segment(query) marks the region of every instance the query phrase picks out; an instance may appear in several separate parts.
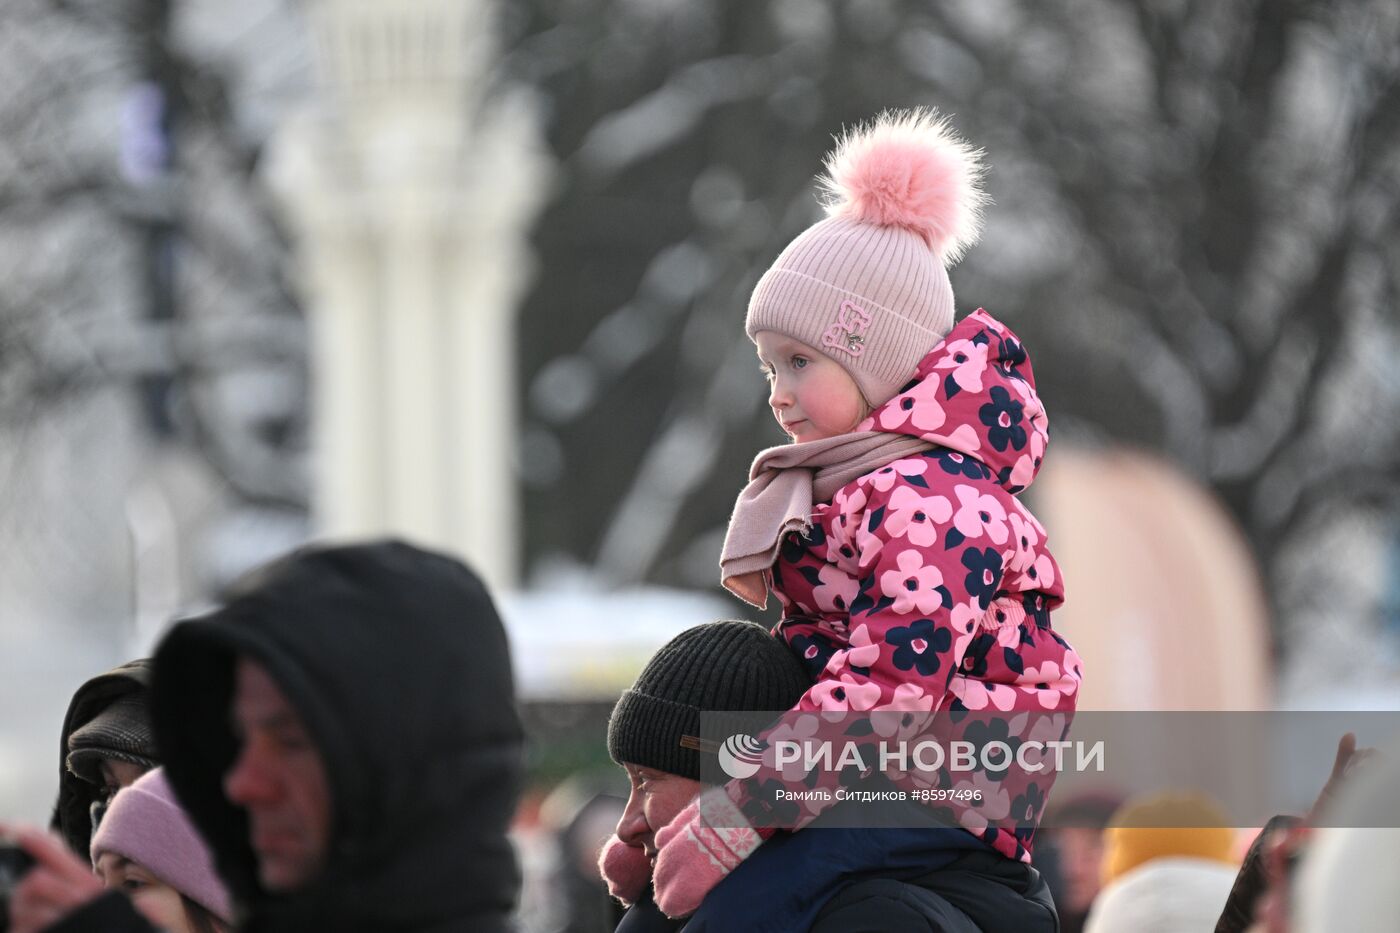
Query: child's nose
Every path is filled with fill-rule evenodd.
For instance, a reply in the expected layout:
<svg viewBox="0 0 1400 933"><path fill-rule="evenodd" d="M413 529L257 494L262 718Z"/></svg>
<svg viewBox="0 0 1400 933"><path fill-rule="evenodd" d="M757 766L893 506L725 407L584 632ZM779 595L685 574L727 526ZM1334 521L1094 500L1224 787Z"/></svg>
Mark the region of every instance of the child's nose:
<svg viewBox="0 0 1400 933"><path fill-rule="evenodd" d="M775 408L787 407L792 401L791 394L782 381L774 379L770 386L769 401L770 407Z"/></svg>

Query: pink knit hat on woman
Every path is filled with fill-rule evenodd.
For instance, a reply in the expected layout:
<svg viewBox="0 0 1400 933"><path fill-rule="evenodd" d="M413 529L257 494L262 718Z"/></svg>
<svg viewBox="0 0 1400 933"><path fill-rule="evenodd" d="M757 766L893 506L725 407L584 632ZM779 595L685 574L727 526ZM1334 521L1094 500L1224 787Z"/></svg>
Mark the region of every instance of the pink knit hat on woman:
<svg viewBox="0 0 1400 933"><path fill-rule="evenodd" d="M204 907L224 922L232 922L232 909L229 894L214 869L211 853L176 800L162 769L155 769L117 793L92 839L90 853L95 864L102 853L113 853L140 865L174 889Z"/></svg>
<svg viewBox="0 0 1400 933"><path fill-rule="evenodd" d="M842 364L871 405L877 407L895 395L913 375L919 362L953 327L954 303L946 266L957 261L979 236L981 209L987 198L981 190L981 154L955 135L946 121L930 110L882 113L873 123L849 131L825 160L827 175L819 180L829 195L826 218L804 231L786 248L757 284L749 305L745 329L751 340L758 331L773 331L801 341Z"/></svg>

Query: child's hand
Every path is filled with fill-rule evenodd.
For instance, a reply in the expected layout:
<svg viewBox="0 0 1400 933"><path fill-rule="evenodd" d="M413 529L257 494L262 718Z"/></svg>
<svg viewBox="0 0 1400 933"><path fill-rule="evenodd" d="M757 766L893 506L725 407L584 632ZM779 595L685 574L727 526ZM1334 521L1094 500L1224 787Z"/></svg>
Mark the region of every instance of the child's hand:
<svg viewBox="0 0 1400 933"><path fill-rule="evenodd" d="M640 847L627 845L614 834L604 845L599 854L598 866L602 878L607 882L609 893L626 906L630 906L638 900L651 876L651 865L645 851Z"/></svg>
<svg viewBox="0 0 1400 933"><path fill-rule="evenodd" d="M654 836L658 852L653 875L655 901L659 909L669 917L678 918L693 914L707 894L731 871L760 845L763 841L725 794L723 788L713 788L698 797Z"/></svg>

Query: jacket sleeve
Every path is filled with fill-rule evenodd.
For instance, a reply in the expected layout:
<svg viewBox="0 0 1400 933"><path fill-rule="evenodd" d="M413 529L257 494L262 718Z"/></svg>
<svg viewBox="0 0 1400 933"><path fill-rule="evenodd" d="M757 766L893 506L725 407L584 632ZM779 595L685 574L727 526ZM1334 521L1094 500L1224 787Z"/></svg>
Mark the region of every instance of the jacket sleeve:
<svg viewBox="0 0 1400 933"><path fill-rule="evenodd" d="M1281 835L1301 822L1299 818L1288 815L1276 815L1270 819L1256 837L1248 850L1225 903L1214 933L1242 933L1253 924L1255 911L1260 897L1269 886L1265 864L1267 847Z"/></svg>
<svg viewBox="0 0 1400 933"><path fill-rule="evenodd" d="M156 929L136 910L129 898L117 891L111 891L86 903L57 922L47 927L45 933L157 933Z"/></svg>

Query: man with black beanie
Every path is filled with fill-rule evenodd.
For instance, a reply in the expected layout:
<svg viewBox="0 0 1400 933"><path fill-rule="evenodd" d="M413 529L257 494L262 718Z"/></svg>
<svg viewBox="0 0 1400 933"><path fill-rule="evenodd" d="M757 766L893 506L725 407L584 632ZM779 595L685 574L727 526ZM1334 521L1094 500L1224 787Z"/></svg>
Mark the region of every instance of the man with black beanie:
<svg viewBox="0 0 1400 933"><path fill-rule="evenodd" d="M701 713L771 711L776 715L791 708L812 683L802 665L784 644L754 623L722 620L693 627L678 635L658 651L616 705L609 723L608 742L610 756L627 771L632 788L616 832L600 853L600 868L611 892L630 907L618 928L619 933L680 930L686 922L665 918L651 901L651 864L656 854L653 836L701 791Z"/></svg>
<svg viewBox="0 0 1400 933"><path fill-rule="evenodd" d="M1037 872L991 851L962 830L919 824L870 828L817 821L799 833L777 832L707 895L696 914L678 920L665 917L652 901L651 878L656 852L655 835L709 787L700 782L702 754L701 713L711 714L705 732L715 735L714 721L725 713L772 711L774 719L791 708L811 683L805 667L783 642L751 622L714 622L686 630L660 649L615 707L609 726L609 752L631 779L631 794L615 834L600 852L599 867L611 893L630 908L617 928L618 933L726 933L738 929L818 933L911 933L936 929L959 933L1058 929L1049 888ZM844 874L833 889L809 885L811 870L819 873L833 851L897 851L900 867ZM929 834L946 834L965 847L951 862L926 864ZM926 810L915 805L909 819Z"/></svg>

